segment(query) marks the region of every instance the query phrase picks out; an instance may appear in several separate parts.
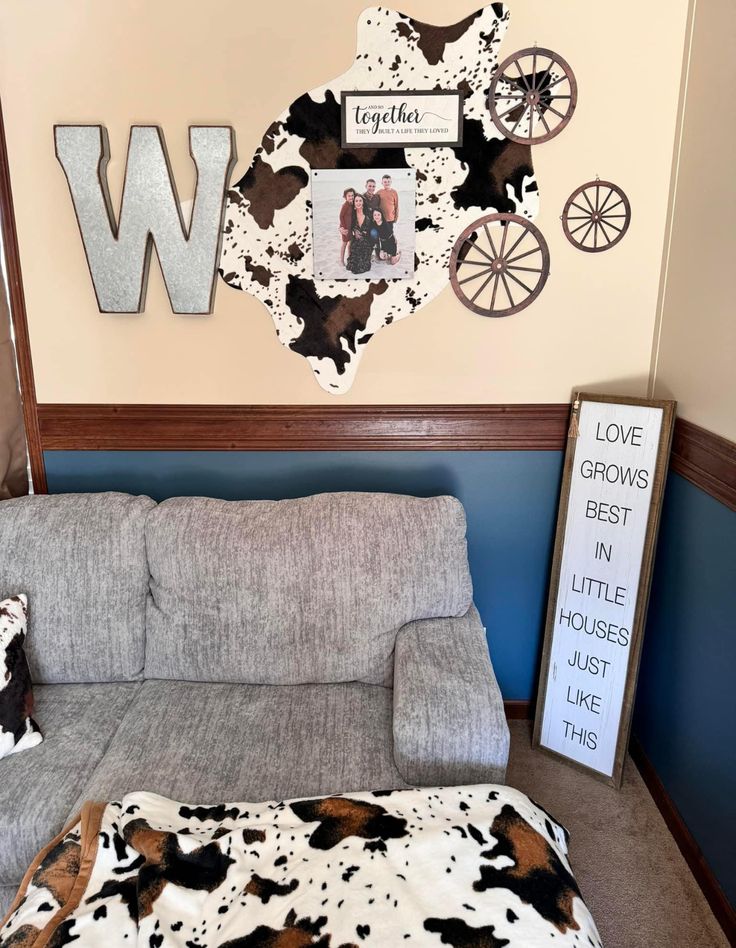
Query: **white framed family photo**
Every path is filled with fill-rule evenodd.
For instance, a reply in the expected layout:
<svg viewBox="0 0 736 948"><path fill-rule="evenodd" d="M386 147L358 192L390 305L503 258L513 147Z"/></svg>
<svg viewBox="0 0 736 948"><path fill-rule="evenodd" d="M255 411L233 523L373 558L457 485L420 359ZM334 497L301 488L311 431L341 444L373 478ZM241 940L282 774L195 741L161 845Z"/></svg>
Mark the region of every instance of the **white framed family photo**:
<svg viewBox="0 0 736 948"><path fill-rule="evenodd" d="M415 235L415 201L416 173L412 168L373 168L312 170L312 193L314 278L319 279L411 279L414 275Z"/></svg>

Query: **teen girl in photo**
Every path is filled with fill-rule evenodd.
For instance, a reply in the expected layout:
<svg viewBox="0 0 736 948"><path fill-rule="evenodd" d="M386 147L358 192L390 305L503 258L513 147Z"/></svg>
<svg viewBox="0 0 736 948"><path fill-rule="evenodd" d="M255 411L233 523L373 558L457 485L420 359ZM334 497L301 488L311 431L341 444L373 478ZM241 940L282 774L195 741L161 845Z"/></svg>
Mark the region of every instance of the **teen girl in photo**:
<svg viewBox="0 0 736 948"><path fill-rule="evenodd" d="M371 230L371 236L375 242L377 254L380 259L394 265L399 261L401 254L397 249L397 245L394 233L394 223L385 219L382 211L377 209L372 213L373 223Z"/></svg>
<svg viewBox="0 0 736 948"><path fill-rule="evenodd" d="M343 193L344 201L339 214L339 230L342 238L340 259L341 265L345 266L345 257L349 250L351 237L353 210L354 199L356 193L354 188L347 188Z"/></svg>

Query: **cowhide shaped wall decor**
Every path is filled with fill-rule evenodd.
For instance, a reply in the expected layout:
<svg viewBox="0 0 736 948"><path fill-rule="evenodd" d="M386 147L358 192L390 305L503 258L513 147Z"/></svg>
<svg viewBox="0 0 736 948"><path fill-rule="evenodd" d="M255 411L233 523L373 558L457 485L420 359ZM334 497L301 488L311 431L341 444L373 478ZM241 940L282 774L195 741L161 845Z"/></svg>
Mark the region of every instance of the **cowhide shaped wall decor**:
<svg viewBox="0 0 736 948"><path fill-rule="evenodd" d="M416 312L449 284L449 258L458 235L475 220L490 213L512 213L531 220L538 211L538 194L529 145L508 140L494 125L486 101L510 14L503 4L494 2L452 26L431 26L384 7L367 8L359 18L356 60L345 74L300 97L268 128L247 172L228 192L220 272L229 286L252 293L270 310L281 343L307 359L320 386L333 395L349 391L366 345L376 331ZM413 280L315 280L313 266L310 174L313 169L354 169L358 188L370 169L408 168L416 171L416 255ZM341 148L341 93L347 90L460 90L463 94L463 137L461 146L399 148Z"/></svg>

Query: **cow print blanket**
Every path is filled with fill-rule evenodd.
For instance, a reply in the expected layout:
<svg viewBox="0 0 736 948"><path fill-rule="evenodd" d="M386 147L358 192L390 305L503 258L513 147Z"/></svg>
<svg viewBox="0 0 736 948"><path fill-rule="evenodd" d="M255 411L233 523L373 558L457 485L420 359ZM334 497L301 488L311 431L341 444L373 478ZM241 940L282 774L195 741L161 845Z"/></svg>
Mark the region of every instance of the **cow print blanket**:
<svg viewBox="0 0 736 948"><path fill-rule="evenodd" d="M464 787L369 792L259 804L182 805L151 793L134 793L109 804L86 804L79 818L46 847L30 867L0 934L2 948L115 946L258 948L342 948L450 945L459 948L601 947L601 942L567 862L567 832L541 808L520 792L503 786L475 785Z"/></svg>

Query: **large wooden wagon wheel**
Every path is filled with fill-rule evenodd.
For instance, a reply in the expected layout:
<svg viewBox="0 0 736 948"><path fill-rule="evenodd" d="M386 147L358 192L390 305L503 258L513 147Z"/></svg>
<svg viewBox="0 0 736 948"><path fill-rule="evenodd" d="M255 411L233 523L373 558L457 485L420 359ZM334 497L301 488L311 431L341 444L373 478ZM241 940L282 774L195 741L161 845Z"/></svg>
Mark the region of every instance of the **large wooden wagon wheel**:
<svg viewBox="0 0 736 948"><path fill-rule="evenodd" d="M600 252L611 248L621 240L628 229L631 218L631 208L627 196L619 186L607 181L595 180L582 185L571 194L565 205L561 219L564 232L569 241L580 250L587 252Z"/></svg>
<svg viewBox="0 0 736 948"><path fill-rule="evenodd" d="M525 218L514 214L503 213L485 216L469 226L461 233L452 250L450 261L450 281L457 296L468 309L482 316L501 317L514 314L525 308L541 293L549 274L549 252L547 244L539 229Z"/></svg>
<svg viewBox="0 0 736 948"><path fill-rule="evenodd" d="M560 133L570 120L577 104L577 84L573 71L567 62L555 52L544 48L534 47L518 51L502 62L494 74L489 91L488 105L494 124L505 137L520 144L538 144L548 141Z"/></svg>

